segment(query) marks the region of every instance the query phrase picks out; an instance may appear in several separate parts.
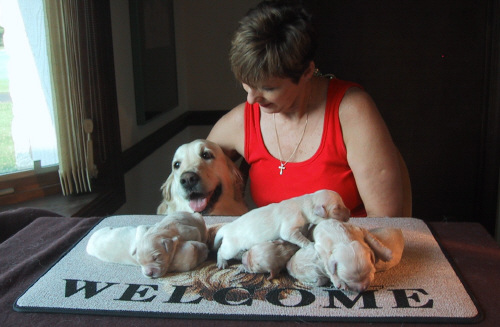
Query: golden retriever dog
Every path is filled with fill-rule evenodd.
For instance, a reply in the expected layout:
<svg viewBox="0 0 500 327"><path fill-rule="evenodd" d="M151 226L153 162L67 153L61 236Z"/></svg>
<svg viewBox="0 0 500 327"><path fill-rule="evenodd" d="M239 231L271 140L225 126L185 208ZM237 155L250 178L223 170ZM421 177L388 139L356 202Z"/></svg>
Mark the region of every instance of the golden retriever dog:
<svg viewBox="0 0 500 327"><path fill-rule="evenodd" d="M338 193L328 190L321 190L316 192L296 197L252 210L233 221L221 227L217 232L214 242L214 249L217 249L217 264L219 268L227 268L227 260L234 258L240 259L244 251L257 244L279 239L304 247L312 242L304 235L309 224L317 224L324 220L337 219L341 221L348 221L350 212L344 204L342 199Z"/></svg>
<svg viewBox="0 0 500 327"><path fill-rule="evenodd" d="M180 146L174 154L171 173L161 188L163 199L157 210L157 215L179 211L198 212L204 215L225 215L238 216L249 211L243 199L243 180L239 170L229 157L225 155L220 146L215 143L203 139L199 139Z"/></svg>
<svg viewBox="0 0 500 327"><path fill-rule="evenodd" d="M324 265L325 270L335 288L347 291L361 292L367 289L373 281L376 270L375 264L376 260L389 261L392 259L392 251L381 243L376 237L367 230L349 223L344 223L331 219L320 222L313 231L314 247Z"/></svg>
<svg viewBox="0 0 500 327"><path fill-rule="evenodd" d="M136 257L137 261L142 268L142 272L146 277L157 278L164 276L167 272L190 270L206 259L208 254L208 248L206 244L207 238L207 229L202 215L198 213L182 212L176 212L167 215L158 223L149 228L136 243Z"/></svg>

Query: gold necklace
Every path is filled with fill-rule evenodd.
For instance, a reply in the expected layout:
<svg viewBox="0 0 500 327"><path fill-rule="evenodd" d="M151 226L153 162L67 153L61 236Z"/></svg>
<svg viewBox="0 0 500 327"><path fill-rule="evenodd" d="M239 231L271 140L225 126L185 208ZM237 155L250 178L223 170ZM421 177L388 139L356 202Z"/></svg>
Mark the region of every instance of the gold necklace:
<svg viewBox="0 0 500 327"><path fill-rule="evenodd" d="M308 122L308 111L306 114L306 120L303 131L298 143L289 158L284 162L283 163L282 157L279 138L276 125L275 113L273 113L273 117L275 132L278 148L278 150L280 165L278 168L280 169L280 175L282 175L284 170L286 169L285 166L292 158L295 154L299 147L304 137L306 129Z"/></svg>

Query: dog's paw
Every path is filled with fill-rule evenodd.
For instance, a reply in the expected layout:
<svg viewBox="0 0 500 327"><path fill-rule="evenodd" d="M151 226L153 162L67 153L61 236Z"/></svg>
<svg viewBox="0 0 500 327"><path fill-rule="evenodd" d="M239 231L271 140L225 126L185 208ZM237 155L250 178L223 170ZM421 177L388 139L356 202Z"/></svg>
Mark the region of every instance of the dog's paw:
<svg viewBox="0 0 500 327"><path fill-rule="evenodd" d="M228 267L228 263L227 260L226 260L219 258L217 260L217 267L220 269L226 269Z"/></svg>

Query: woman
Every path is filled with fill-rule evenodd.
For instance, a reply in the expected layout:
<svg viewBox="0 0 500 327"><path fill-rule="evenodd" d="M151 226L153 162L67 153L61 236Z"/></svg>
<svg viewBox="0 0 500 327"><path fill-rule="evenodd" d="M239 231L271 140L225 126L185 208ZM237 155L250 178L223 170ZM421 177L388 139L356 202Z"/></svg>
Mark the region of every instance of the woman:
<svg viewBox="0 0 500 327"><path fill-rule="evenodd" d="M317 43L310 16L303 8L288 1L264 1L246 15L241 21L232 41L230 59L233 72L247 93L247 101L237 106L220 119L209 134L208 139L218 143L232 159L242 155L250 165L249 173L252 198L258 207L322 189L330 189L338 192L342 197L352 216L397 216L412 215L404 206L404 173L406 169L383 120L370 96L359 85L321 75L315 66L314 57Z"/></svg>

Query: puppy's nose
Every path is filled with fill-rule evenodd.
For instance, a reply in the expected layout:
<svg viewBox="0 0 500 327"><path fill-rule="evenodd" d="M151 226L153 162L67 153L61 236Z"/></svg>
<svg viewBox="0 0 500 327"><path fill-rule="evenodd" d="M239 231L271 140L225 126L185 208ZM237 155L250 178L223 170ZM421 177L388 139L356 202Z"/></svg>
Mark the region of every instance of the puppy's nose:
<svg viewBox="0 0 500 327"><path fill-rule="evenodd" d="M199 182L200 178L196 173L190 172L186 172L181 175L180 184L185 188L190 188L194 186Z"/></svg>

